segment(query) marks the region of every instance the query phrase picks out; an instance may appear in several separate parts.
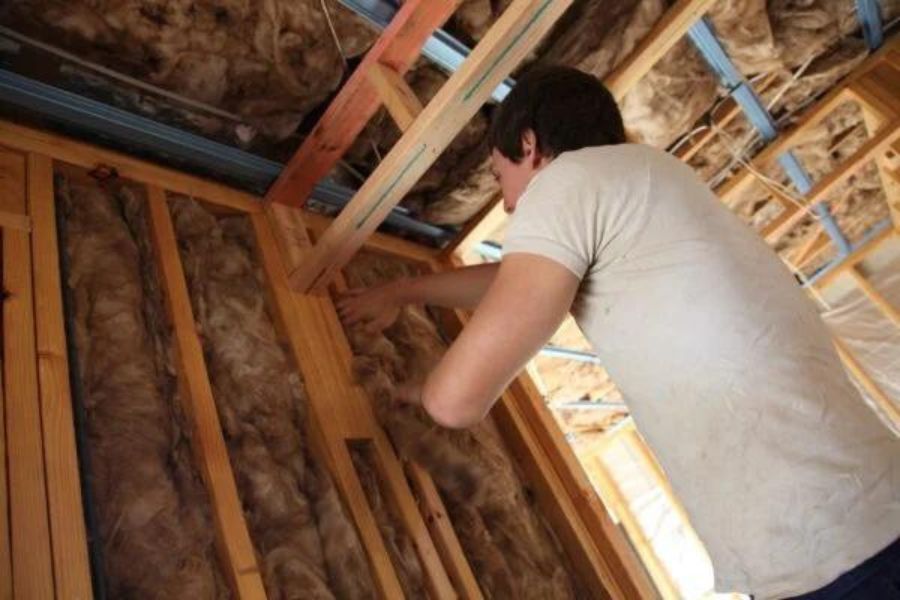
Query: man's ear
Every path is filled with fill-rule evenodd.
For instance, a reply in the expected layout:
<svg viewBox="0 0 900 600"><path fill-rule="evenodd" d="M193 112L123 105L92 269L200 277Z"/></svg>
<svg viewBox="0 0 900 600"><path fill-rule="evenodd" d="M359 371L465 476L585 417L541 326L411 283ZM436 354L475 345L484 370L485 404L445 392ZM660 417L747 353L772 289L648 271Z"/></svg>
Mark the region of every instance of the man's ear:
<svg viewBox="0 0 900 600"><path fill-rule="evenodd" d="M533 153L537 152L537 141L536 136L533 130L528 129L523 132L521 141L523 154L525 158L530 158Z"/></svg>
<svg viewBox="0 0 900 600"><path fill-rule="evenodd" d="M522 141L523 159L530 162L532 167L535 168L541 163L543 158L539 149L535 132L531 129L527 129L522 135Z"/></svg>

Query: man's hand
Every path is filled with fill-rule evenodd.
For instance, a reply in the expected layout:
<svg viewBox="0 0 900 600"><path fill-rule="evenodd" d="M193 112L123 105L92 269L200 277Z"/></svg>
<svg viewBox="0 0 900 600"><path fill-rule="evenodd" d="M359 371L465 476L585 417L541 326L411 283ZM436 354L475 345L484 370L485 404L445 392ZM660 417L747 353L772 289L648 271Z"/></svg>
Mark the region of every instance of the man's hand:
<svg viewBox="0 0 900 600"><path fill-rule="evenodd" d="M399 292L400 282L392 282L370 288L358 288L349 290L337 301L337 308L342 321L349 326L361 323L374 332L381 331L394 323L398 317L404 303Z"/></svg>

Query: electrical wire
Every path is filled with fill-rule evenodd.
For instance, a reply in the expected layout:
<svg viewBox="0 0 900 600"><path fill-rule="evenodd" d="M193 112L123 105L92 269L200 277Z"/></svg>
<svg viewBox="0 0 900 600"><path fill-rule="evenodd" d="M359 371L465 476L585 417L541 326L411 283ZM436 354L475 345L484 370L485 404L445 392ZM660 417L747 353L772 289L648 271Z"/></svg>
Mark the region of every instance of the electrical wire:
<svg viewBox="0 0 900 600"><path fill-rule="evenodd" d="M338 36L332 20L331 15L326 3L326 0L320 0L323 13L336 48L341 58L344 68L345 73L349 70L349 66L347 58Z"/></svg>

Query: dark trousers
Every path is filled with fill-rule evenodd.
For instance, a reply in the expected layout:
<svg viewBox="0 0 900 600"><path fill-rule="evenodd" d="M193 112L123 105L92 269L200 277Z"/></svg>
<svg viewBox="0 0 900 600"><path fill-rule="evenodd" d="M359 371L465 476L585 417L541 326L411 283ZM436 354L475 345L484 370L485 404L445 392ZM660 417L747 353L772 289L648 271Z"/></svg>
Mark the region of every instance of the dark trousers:
<svg viewBox="0 0 900 600"><path fill-rule="evenodd" d="M900 600L900 538L888 547L855 568L847 572L823 588L797 597L793 600Z"/></svg>

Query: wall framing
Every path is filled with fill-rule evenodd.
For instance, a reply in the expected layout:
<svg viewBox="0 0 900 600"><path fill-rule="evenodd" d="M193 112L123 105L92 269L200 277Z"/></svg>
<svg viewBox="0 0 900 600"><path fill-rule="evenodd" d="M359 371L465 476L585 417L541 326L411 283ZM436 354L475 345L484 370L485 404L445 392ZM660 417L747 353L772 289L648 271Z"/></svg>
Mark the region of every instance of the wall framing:
<svg viewBox="0 0 900 600"><path fill-rule="evenodd" d="M330 296L297 293L287 284L291 244L309 245L308 234L320 232L331 220L290 208L287 213L267 210L259 199L218 184L35 129L0 121L0 144L22 161L1 171L4 198L22 198L18 204L1 208L24 218L1 224L4 244L16 247L3 255L20 266L21 278L7 283L7 290L22 290L4 303L4 313L16 311L5 326L7 344L20 314L30 313L37 323L38 339L15 335L17 350L4 353L6 424L17 423L17 440L3 439L2 452L33 462L26 473L41 473L32 486L0 487L0 500L23 507L0 522L0 541L12 541L7 552L0 543L0 569L12 568L15 597L89 598L91 585L82 512L68 381L53 203L53 166L113 167L121 177L147 186L150 223L181 365L179 377L192 426L196 459L212 502L223 569L237 598L265 597L236 494L227 458L216 448L223 442L207 389L208 383L193 324L166 200L166 191L193 196L226 212L247 213L253 225L278 324L307 383L311 403L310 436L313 451L323 458L363 542L381 597L403 596L349 455L347 442L370 441L375 451L376 466L405 529L415 541L431 597L482 597L429 474L415 464L402 464L374 417L368 398L351 376L349 347ZM495 412L501 433L537 494L540 507L560 533L577 572L600 597L627 598L655 597L655 592L620 531L611 524L570 451L540 409L541 399L528 379L520 379L508 390ZM434 251L377 233L366 242L366 248L438 269L451 266ZM35 554L33 544L45 539L46 553ZM17 381L12 369L28 375L26 385ZM26 399L11 413L10 397ZM28 547L15 541L28 529ZM286 217L296 224L292 230L281 225ZM5 277L17 277L15 270L4 269ZM11 196L6 188L22 190Z"/></svg>

